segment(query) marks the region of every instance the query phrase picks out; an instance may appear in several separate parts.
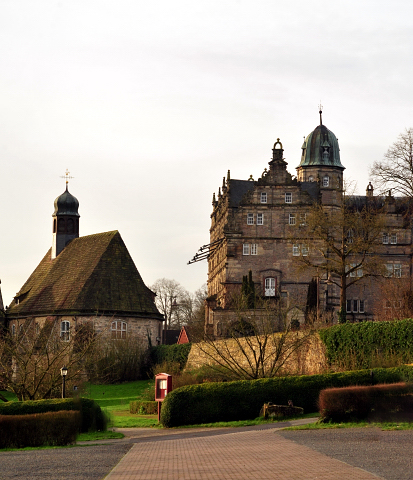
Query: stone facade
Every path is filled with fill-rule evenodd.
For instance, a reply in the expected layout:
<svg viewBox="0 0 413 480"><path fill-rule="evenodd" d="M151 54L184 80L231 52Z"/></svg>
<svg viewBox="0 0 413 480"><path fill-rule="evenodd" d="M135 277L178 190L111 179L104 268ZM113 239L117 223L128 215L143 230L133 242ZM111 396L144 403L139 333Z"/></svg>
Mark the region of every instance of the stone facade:
<svg viewBox="0 0 413 480"><path fill-rule="evenodd" d="M273 148L273 157L259 179L237 180L231 179L229 170L217 195L213 196L209 247L208 252L208 297L206 303L205 332L218 338L226 328L222 327L235 319L233 298L241 292L243 277L251 271L256 293L260 298L275 302L282 301L289 317L294 317L303 323L310 280L314 277L314 271L297 269L293 257L307 254L308 245L297 244L293 237L293 230L305 224L307 215L316 204L321 204L328 211L341 208L343 200L343 175L344 167L341 163L338 144L336 136L321 123L306 139L302 147L301 161L295 178L288 172L281 143L278 138ZM412 250L411 217L412 206L409 200L398 197L374 197L373 187L370 183L364 196L348 197L355 207L374 201L385 212L383 230L374 252L379 258L390 277L411 279L412 274L411 262ZM381 279L366 277L347 289L347 320L377 319L377 312L388 307L389 300L380 293ZM340 303L340 288L318 276L317 303L319 311L330 312L331 321L336 321Z"/></svg>

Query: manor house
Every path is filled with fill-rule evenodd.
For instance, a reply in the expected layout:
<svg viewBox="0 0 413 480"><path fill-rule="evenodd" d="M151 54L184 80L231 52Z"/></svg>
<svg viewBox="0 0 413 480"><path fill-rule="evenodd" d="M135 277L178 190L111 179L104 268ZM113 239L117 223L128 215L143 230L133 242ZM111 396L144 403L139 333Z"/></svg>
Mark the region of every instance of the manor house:
<svg viewBox="0 0 413 480"><path fill-rule="evenodd" d="M301 159L297 159L296 177L289 174L283 155L283 147L279 138L275 143L272 152L272 159L256 181L251 177L245 180L232 179L228 172L217 195L213 194L210 235L210 243L202 248L192 261L208 259L208 296L206 302L205 332L218 337L224 334L226 325L235 319L232 298L241 291L243 279L251 271L256 294L269 302L281 300L289 312L289 318L295 317L302 325L304 321L310 283L315 277L315 270L296 270L295 258L307 255L311 245L300 244L293 239L293 232L306 224L306 216L317 203L328 209L340 208L343 201L343 173L345 168L341 161L338 141L334 133L322 124L322 114L320 110L320 123L305 139L301 149ZM412 258L411 205L406 199L392 197L390 191L387 197L375 196L371 182L366 189L366 196L354 196L346 199L357 209L371 201L380 209L384 219L374 252L384 267L383 271L393 278L406 278L410 283ZM381 276L366 276L346 290L346 312L348 321L370 320L377 318L377 311L395 307L395 303L391 301L382 294L378 295ZM340 305L340 287L329 280L328 275L319 273L317 277L317 312L329 312L333 322L337 322L337 315ZM364 275L361 268L350 273L351 277Z"/></svg>

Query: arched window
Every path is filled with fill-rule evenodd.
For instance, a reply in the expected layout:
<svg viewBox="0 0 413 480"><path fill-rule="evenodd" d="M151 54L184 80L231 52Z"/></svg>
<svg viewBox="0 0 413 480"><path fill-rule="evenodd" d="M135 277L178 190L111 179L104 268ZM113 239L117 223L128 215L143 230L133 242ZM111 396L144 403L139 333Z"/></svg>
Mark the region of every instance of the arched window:
<svg viewBox="0 0 413 480"><path fill-rule="evenodd" d="M73 219L69 218L67 221L67 233L69 234L73 234L74 232L74 223Z"/></svg>
<svg viewBox="0 0 413 480"><path fill-rule="evenodd" d="M113 321L111 324L111 338L114 339L125 339L127 334L127 323L123 321Z"/></svg>
<svg viewBox="0 0 413 480"><path fill-rule="evenodd" d="M61 322L60 337L62 341L69 341L70 339L70 322L68 321L63 321Z"/></svg>
<svg viewBox="0 0 413 480"><path fill-rule="evenodd" d="M65 233L65 220L63 218L59 218L58 220L57 229L57 233Z"/></svg>
<svg viewBox="0 0 413 480"><path fill-rule="evenodd" d="M266 279L265 277L264 288L264 293L266 297L274 297L276 293L276 279L273 277L267 277Z"/></svg>

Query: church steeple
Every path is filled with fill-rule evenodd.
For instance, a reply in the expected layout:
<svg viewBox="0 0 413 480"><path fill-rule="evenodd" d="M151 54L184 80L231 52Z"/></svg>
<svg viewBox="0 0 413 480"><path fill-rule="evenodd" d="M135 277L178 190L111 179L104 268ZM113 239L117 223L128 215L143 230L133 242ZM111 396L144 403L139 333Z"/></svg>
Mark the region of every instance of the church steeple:
<svg viewBox="0 0 413 480"><path fill-rule="evenodd" d="M68 190L68 172L66 172L66 189L64 193L55 199L54 204L55 210L52 216L53 218L53 237L51 259L56 258L70 241L79 237L79 218L80 216L78 212L79 202Z"/></svg>

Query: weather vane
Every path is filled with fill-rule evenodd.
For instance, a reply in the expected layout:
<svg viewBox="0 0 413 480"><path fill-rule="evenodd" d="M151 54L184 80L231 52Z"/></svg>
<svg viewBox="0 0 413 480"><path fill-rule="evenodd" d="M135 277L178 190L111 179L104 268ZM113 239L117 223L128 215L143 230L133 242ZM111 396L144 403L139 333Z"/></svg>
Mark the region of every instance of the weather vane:
<svg viewBox="0 0 413 480"><path fill-rule="evenodd" d="M66 180L66 188L68 188L69 179L75 178L71 176L70 177L70 173L67 168L66 171L66 172L64 176L60 176L60 178L65 178Z"/></svg>

